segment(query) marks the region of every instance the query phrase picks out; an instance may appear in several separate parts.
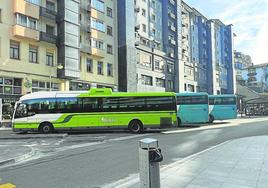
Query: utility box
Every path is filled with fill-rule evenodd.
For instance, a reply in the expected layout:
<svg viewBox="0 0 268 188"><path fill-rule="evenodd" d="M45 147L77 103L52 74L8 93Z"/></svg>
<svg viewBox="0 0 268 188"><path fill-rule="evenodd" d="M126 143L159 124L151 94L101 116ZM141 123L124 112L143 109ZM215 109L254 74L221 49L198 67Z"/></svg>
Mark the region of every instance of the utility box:
<svg viewBox="0 0 268 188"><path fill-rule="evenodd" d="M161 154L161 150L159 147L158 140L150 138L146 138L139 141L139 162L140 182L140 188L160 188L160 163L163 159L163 155Z"/></svg>

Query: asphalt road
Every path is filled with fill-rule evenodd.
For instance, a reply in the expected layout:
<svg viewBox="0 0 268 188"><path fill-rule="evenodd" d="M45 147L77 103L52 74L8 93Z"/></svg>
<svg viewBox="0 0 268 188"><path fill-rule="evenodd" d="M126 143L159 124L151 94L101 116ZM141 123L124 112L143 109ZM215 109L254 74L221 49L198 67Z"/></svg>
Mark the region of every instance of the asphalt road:
<svg viewBox="0 0 268 188"><path fill-rule="evenodd" d="M139 135L135 135L124 132L117 133L113 132L90 133L84 134L75 134L62 138L42 138L38 143L53 143L54 148L51 152L47 151L48 155L43 155L42 157L19 164L7 167L0 168L0 184L4 182L10 182L15 184L20 188L49 188L53 187L58 188L73 188L100 187L131 175L132 174L138 173L138 141L143 138L150 137L158 139L164 156L164 160L161 165L168 164L223 142L232 139L251 136L268 135L268 121L244 124L240 126L228 127L205 130L199 130L188 132L164 134L160 132L149 132ZM38 142L38 139L27 140L28 143L34 142ZM35 146L42 151L42 144ZM48 150L52 148L48 145L44 144ZM27 141L22 139L20 142Z"/></svg>

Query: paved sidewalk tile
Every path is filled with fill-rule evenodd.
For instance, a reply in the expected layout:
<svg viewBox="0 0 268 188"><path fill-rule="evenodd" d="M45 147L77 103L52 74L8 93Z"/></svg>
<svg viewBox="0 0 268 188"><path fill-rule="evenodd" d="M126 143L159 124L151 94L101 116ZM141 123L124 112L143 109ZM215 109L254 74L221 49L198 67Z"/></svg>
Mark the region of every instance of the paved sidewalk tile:
<svg viewBox="0 0 268 188"><path fill-rule="evenodd" d="M234 140L213 149L200 154L192 159L182 164L172 167L172 173L169 173L169 169L168 169L161 173L161 187L176 188L180 187L187 188L233 188L254 188L252 187L268 188L268 136L259 136L257 137L251 137Z"/></svg>

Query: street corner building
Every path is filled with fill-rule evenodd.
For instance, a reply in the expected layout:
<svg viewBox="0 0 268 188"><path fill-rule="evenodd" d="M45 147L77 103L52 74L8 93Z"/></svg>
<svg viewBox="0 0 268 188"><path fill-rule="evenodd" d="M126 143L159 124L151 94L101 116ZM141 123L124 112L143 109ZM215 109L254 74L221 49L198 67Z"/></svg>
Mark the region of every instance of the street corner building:
<svg viewBox="0 0 268 188"><path fill-rule="evenodd" d="M117 1L81 0L9 0L0 2L0 97L3 103L14 103L21 96L30 92L56 90L68 91L69 90L87 90L92 87L108 87L117 90L118 86L117 27Z"/></svg>

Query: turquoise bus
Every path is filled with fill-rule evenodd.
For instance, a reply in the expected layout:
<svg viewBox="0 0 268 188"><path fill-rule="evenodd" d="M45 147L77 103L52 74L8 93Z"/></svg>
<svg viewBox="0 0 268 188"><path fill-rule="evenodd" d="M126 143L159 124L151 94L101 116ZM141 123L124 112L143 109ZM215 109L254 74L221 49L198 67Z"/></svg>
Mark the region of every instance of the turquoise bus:
<svg viewBox="0 0 268 188"><path fill-rule="evenodd" d="M215 120L221 120L232 119L236 119L237 117L237 100L236 95L229 94L226 94L222 95L209 95L209 123L211 123Z"/></svg>
<svg viewBox="0 0 268 188"><path fill-rule="evenodd" d="M178 124L207 123L208 121L208 114L209 110L208 101L208 94L204 92L199 92L197 93L178 93L176 94L177 98L177 112Z"/></svg>
<svg viewBox="0 0 268 188"><path fill-rule="evenodd" d="M129 93L112 92L112 89L105 88L97 89L95 88L88 91L73 91L59 92L55 91L47 92L35 92L21 97L15 108L15 111L12 122L13 126L13 131L18 132L32 132L51 133L55 131L69 131L95 129L116 129L114 128L128 129L134 133L139 133L148 128L158 128L177 127L176 107L176 93L168 92Z"/></svg>

